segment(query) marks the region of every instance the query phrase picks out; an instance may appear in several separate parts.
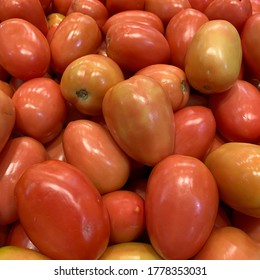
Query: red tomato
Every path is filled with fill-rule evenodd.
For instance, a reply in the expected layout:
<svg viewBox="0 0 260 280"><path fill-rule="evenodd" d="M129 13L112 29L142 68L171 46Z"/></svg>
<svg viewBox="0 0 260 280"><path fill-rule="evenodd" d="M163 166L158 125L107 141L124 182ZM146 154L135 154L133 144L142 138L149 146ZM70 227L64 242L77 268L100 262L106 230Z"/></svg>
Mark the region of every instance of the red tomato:
<svg viewBox="0 0 260 280"><path fill-rule="evenodd" d="M103 202L107 209L109 214L111 231L110 234L110 244L114 244L126 242L135 241L144 232L145 228L144 200L137 193L127 190L119 190L110 192L103 195L102 198Z"/></svg>
<svg viewBox="0 0 260 280"><path fill-rule="evenodd" d="M62 143L64 131L63 129L54 139L45 145L45 147L49 157L49 159L54 159L64 161L66 161L66 158L64 152L63 145L63 141Z"/></svg>
<svg viewBox="0 0 260 280"><path fill-rule="evenodd" d="M73 12L80 12L87 15L91 16L96 22L100 29L102 27L108 18L110 16L106 7L101 1L97 0L72 0L71 4L67 12L67 15Z"/></svg>
<svg viewBox="0 0 260 280"><path fill-rule="evenodd" d="M252 7L252 13L253 15L259 13L260 13L260 0L250 0Z"/></svg>
<svg viewBox="0 0 260 280"><path fill-rule="evenodd" d="M158 81L163 88L166 94L168 95L171 102L173 111L180 109L185 106L189 99L190 93L190 88L186 78L185 72L181 69L173 65L165 64L154 64L143 68L136 73L136 74L148 76Z"/></svg>
<svg viewBox="0 0 260 280"><path fill-rule="evenodd" d="M121 69L131 72L135 72L146 66L159 63L167 63L170 58L170 47L164 35L156 29L141 23L127 22L122 21L110 27L106 34L107 55L120 65Z"/></svg>
<svg viewBox="0 0 260 280"><path fill-rule="evenodd" d="M192 8L200 11L203 12L206 8L213 0L189 0L190 3Z"/></svg>
<svg viewBox="0 0 260 280"><path fill-rule="evenodd" d="M206 166L200 160L193 157L180 155L171 155L158 163L153 169L149 177L147 185L145 202L146 224L147 231L152 245L159 255L166 259L188 259L197 254L204 244L209 236L214 226L215 221L218 209L219 201L217 185L213 176Z"/></svg>
<svg viewBox="0 0 260 280"><path fill-rule="evenodd" d="M64 130L63 143L64 152L67 162L77 167L89 177L95 185L98 190L101 194L113 191L122 188L129 176L130 170L130 162L128 158L118 146L106 128L98 123L88 120L78 120L69 123Z"/></svg>
<svg viewBox="0 0 260 280"><path fill-rule="evenodd" d="M165 27L167 25L171 18L175 15L180 11L184 9L191 8L191 6L188 0L145 0L145 5L144 10L151 12L157 15L162 21Z"/></svg>
<svg viewBox="0 0 260 280"><path fill-rule="evenodd" d="M52 8L53 12L57 12L62 14L65 15L66 15L67 12L71 4L72 0L52 0Z"/></svg>
<svg viewBox="0 0 260 280"><path fill-rule="evenodd" d="M22 137L13 138L9 140L2 151L0 155L0 194L1 192L0 201L0 225L10 224L18 219L17 210L15 198L14 193L15 186L21 175L28 167L35 163L38 163L47 160L48 156L46 151L43 145L39 142L31 137L21 136Z"/></svg>
<svg viewBox="0 0 260 280"><path fill-rule="evenodd" d="M50 43L50 48L52 57L51 66L54 71L58 74L62 74L66 67L72 62L76 59L88 54L96 52L102 40L101 32L95 20L91 17L78 12L73 12L66 16L59 25L56 30L54 34Z"/></svg>
<svg viewBox="0 0 260 280"><path fill-rule="evenodd" d="M107 92L103 100L103 113L106 124L113 137L118 144L131 158L140 163L152 166L165 157L172 154L174 146L174 117L170 101L159 83L152 78L142 75L135 75L128 79L118 83Z"/></svg>
<svg viewBox="0 0 260 280"><path fill-rule="evenodd" d="M245 23L243 29L241 33L241 40L243 52L243 57L246 64L252 72L256 77L256 78L260 79L260 55L259 51L260 45L260 39L257 35L260 29L260 13L259 15L258 13L254 15L248 18L248 19Z"/></svg>
<svg viewBox="0 0 260 280"><path fill-rule="evenodd" d="M129 10L143 10L144 8L144 6L145 0L130 0L132 1L126 0L105 0L106 4L106 6L110 14L115 14L122 11Z"/></svg>
<svg viewBox="0 0 260 280"><path fill-rule="evenodd" d="M260 256L260 244L255 241L251 238L246 233L239 229L234 227L229 226L227 227L221 227L213 231L203 247L199 252L193 259L198 260L259 260Z"/></svg>
<svg viewBox="0 0 260 280"><path fill-rule="evenodd" d="M7 72L14 77L26 80L42 76L47 72L50 64L50 50L48 42L46 38L36 26L26 20L17 18L11 18L0 23L0 63Z"/></svg>
<svg viewBox="0 0 260 280"><path fill-rule="evenodd" d="M48 31L46 37L48 41L49 45L53 37L55 32L56 32L57 28L61 22L65 17L65 16L59 13L52 13L47 16L48 26Z"/></svg>
<svg viewBox="0 0 260 280"><path fill-rule="evenodd" d="M259 109L260 103L260 97L258 89L249 82L242 80L237 80L233 86L228 91L210 96L209 105L216 119L217 129L223 137L230 141L235 141L255 143L260 142L260 113Z"/></svg>
<svg viewBox="0 0 260 280"><path fill-rule="evenodd" d="M61 131L66 117L67 109L66 103L61 93L59 84L50 78L46 78L42 77L29 80L22 84L15 92L12 98L16 112L16 121L15 126L20 132L36 139L43 143L46 143L54 139Z"/></svg>
<svg viewBox="0 0 260 280"><path fill-rule="evenodd" d="M101 196L91 181L80 170L65 162L57 160L48 160L41 163L33 165L24 172L16 185L15 192L17 199L17 207L20 221L30 239L41 252L52 259L96 259L100 257L105 250L108 244L110 231L109 219L107 211L102 201Z"/></svg>
<svg viewBox="0 0 260 280"><path fill-rule="evenodd" d="M193 9L191 8L187 8L182 10L172 17L166 27L165 36L169 44L171 51L171 63L176 66L184 70L185 55L190 44L194 36L197 31L202 25L208 21L208 19L206 15L198 10Z"/></svg>
<svg viewBox="0 0 260 280"><path fill-rule="evenodd" d="M213 142L216 132L216 122L214 116L212 112L209 108L202 106L188 106L175 112L175 143L174 154L178 154L183 155L192 156L199 159L203 159Z"/></svg>

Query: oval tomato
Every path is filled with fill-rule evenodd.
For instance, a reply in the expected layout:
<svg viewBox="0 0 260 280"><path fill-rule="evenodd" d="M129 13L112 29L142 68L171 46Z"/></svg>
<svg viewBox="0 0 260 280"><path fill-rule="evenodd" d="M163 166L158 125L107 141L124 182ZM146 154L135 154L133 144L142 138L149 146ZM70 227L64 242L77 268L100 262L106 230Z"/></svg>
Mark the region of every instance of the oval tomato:
<svg viewBox="0 0 260 280"><path fill-rule="evenodd" d="M17 199L17 207L20 221L30 239L41 252L52 259L97 259L102 255L106 248L109 240L110 228L108 214L100 195L93 183L80 170L65 162L57 160L48 160L41 163L33 165L24 172L16 185L15 192Z"/></svg>
<svg viewBox="0 0 260 280"><path fill-rule="evenodd" d="M11 75L22 80L28 80L36 77L40 77L47 73L50 64L50 49L49 44L46 38L38 28L31 23L23 19L17 18L11 18L0 23L0 63L5 70Z"/></svg>
<svg viewBox="0 0 260 280"><path fill-rule="evenodd" d="M153 169L149 177L147 185L145 202L146 224L147 231L152 245L156 252L165 259L188 259L197 254L204 244L209 236L213 228L218 210L219 200L217 185L213 176L209 170L200 160L193 157L180 155L171 155L159 162Z"/></svg>
<svg viewBox="0 0 260 280"><path fill-rule="evenodd" d="M170 101L160 84L152 78L142 75L135 75L128 79L118 83L107 92L103 100L103 113L106 124L113 137L118 144L131 158L140 163L148 165L153 165L167 156L172 154L174 146L174 117Z"/></svg>

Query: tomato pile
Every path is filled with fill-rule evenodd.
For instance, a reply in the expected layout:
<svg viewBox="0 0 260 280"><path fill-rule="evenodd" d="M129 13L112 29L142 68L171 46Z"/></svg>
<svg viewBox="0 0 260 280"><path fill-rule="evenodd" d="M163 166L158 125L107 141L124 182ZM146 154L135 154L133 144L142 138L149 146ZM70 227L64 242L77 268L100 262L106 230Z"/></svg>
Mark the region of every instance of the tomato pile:
<svg viewBox="0 0 260 280"><path fill-rule="evenodd" d="M109 0L2 0L0 6L0 259L175 259L179 260L230 259L260 259L260 0L229 1L217 0L135 0L131 1Z"/></svg>

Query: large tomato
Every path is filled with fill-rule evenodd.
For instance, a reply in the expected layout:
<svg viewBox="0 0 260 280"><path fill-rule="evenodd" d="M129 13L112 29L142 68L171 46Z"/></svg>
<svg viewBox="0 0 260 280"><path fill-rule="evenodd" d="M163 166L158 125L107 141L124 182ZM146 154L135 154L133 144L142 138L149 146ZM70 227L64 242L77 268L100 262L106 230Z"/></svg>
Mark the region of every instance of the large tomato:
<svg viewBox="0 0 260 280"><path fill-rule="evenodd" d="M0 63L7 72L14 77L26 80L42 76L47 73L50 63L50 50L48 41L41 31L31 23L23 19L17 18L10 18L0 23Z"/></svg>
<svg viewBox="0 0 260 280"><path fill-rule="evenodd" d="M15 192L17 199L17 206L19 219L26 232L33 243L37 248L47 256L53 259L96 259L100 257L108 245L110 230L109 220L107 211L102 201L101 196L92 182L80 170L65 162L57 160L48 160L41 163L33 165L24 172L16 185Z"/></svg>
<svg viewBox="0 0 260 280"><path fill-rule="evenodd" d="M236 28L229 22L225 20L212 20L203 24L196 33L193 38L187 51L185 59L185 73L190 84L197 90L203 93L216 93L224 91L230 88L238 78L240 72L242 59L242 50L240 37Z"/></svg>
<svg viewBox="0 0 260 280"><path fill-rule="evenodd" d="M108 128L114 138L120 147L133 159L142 164L153 165L167 156L172 154L174 146L174 116L170 101L160 84L152 78L142 75L135 75L130 78L118 83L107 92L103 100L103 114Z"/></svg>
<svg viewBox="0 0 260 280"><path fill-rule="evenodd" d="M180 155L171 155L159 162L153 169L149 177L147 185L145 202L147 231L152 245L157 252L165 259L188 259L197 254L204 244L209 236L214 226L216 217L218 211L219 199L217 185L213 176L207 167L200 160L193 157Z"/></svg>

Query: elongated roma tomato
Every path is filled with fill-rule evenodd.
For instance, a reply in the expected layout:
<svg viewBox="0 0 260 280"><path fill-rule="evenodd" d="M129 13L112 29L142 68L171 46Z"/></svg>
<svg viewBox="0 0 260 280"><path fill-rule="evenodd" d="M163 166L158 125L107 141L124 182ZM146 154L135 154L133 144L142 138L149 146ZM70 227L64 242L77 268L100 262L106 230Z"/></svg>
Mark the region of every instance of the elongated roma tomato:
<svg viewBox="0 0 260 280"><path fill-rule="evenodd" d="M16 186L15 190L19 219L26 232L33 243L41 252L52 259L96 259L100 257L105 250L108 244L110 229L108 214L100 195L93 183L80 170L65 162L57 160L48 160L41 163L33 165L25 171Z"/></svg>
<svg viewBox="0 0 260 280"><path fill-rule="evenodd" d="M174 134L174 115L172 110L171 103L168 97L161 86L157 81L150 77L142 75L135 75L128 79L118 83L107 92L103 100L103 115L108 128L115 140L125 153L138 162L144 164L152 166L173 152L175 135Z"/></svg>
<svg viewBox="0 0 260 280"><path fill-rule="evenodd" d="M98 190L101 194L113 191L122 188L129 176L130 172L130 160L119 147L105 127L95 122L88 120L76 120L69 123L64 130L63 139L63 144L64 152L67 162L77 167L89 177L95 185Z"/></svg>
<svg viewBox="0 0 260 280"><path fill-rule="evenodd" d="M259 189L260 181L260 174L259 170L260 162L260 146L256 144L237 142L231 142L223 144L208 155L205 160L206 165L214 176L218 186L220 197L228 206L247 215L256 217L260 217L260 187Z"/></svg>
<svg viewBox="0 0 260 280"><path fill-rule="evenodd" d="M225 20L212 20L203 24L196 33L193 38L187 51L185 59L185 72L190 85L200 92L206 94L222 92L230 88L238 78L240 72L242 59L242 50L240 36L236 28L229 22Z"/></svg>
<svg viewBox="0 0 260 280"><path fill-rule="evenodd" d="M23 19L17 18L10 18L0 23L0 63L5 70L11 75L22 80L28 80L34 78L43 76L47 72L50 65L50 48L47 39L39 29L31 23Z"/></svg>
<svg viewBox="0 0 260 280"><path fill-rule="evenodd" d="M158 163L153 169L149 177L147 185L145 202L146 216L146 228L152 245L156 252L165 259L188 259L198 253L208 238L214 226L218 210L219 200L217 185L213 176L207 167L200 160L193 157L180 155L171 155Z"/></svg>

